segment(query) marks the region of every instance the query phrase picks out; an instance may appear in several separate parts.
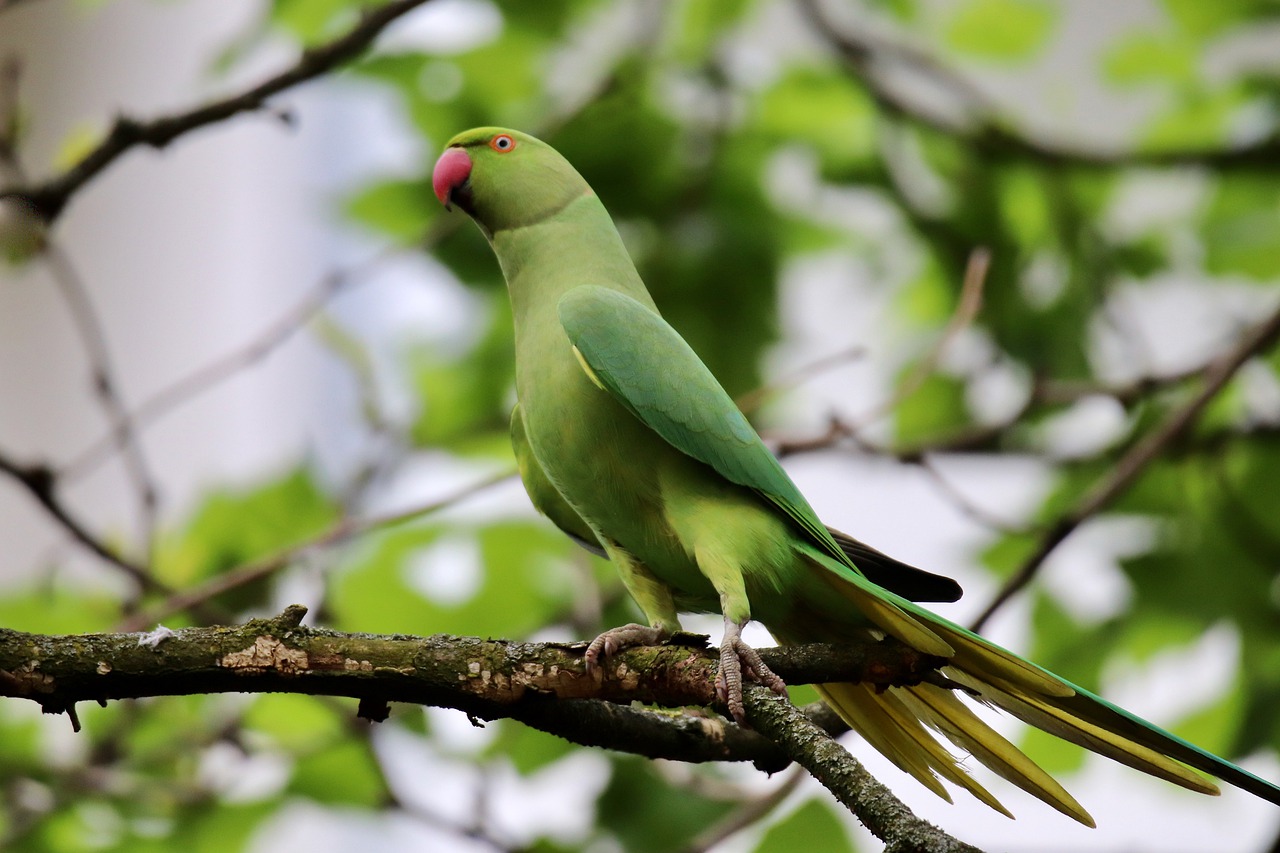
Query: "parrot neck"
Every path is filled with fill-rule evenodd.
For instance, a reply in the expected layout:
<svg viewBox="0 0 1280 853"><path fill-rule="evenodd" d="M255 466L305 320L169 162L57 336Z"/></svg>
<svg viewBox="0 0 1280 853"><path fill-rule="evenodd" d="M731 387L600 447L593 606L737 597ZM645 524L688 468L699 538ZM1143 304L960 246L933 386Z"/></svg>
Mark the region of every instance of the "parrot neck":
<svg viewBox="0 0 1280 853"><path fill-rule="evenodd" d="M508 285L513 311L518 348L522 337L535 327L560 329L557 307L560 297L573 288L584 285L596 285L618 290L657 311L608 213L593 192L588 191L552 215L535 223L496 231L490 238Z"/></svg>

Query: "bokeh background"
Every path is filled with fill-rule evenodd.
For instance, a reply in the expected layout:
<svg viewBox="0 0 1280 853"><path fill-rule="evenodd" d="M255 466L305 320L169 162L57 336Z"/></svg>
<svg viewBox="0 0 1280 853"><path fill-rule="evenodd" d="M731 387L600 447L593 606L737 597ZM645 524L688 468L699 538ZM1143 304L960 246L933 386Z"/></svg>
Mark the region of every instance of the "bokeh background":
<svg viewBox="0 0 1280 853"><path fill-rule="evenodd" d="M389 25L364 57L248 112L186 133L162 150L136 146L75 193L47 230L10 202L0 210L0 458L50 466L57 497L95 540L169 589L194 589L276 554L278 568L163 619L171 627L247 618L305 602L310 622L344 630L571 640L633 618L615 575L536 518L516 481L505 429L513 397L509 309L497 266L473 225L438 208L427 179L436 153L455 131L485 123L542 134L577 165L610 209L659 305L756 421L826 520L905 560L960 579L967 597L938 609L961 624L979 618L1015 573L1032 577L984 622L991 637L1268 778L1280 779L1280 388L1276 347L1248 335L1280 305L1280 5L1262 0L885 0L430 1ZM402 707L373 729L354 720L354 703L290 695L158 699L81 709L84 733L24 702L0 702L0 846L7 850L867 851L881 848L810 779L737 767L690 767L583 749L507 722L475 728L458 712ZM26 187L63 173L96 145L118 116L163 117L251 87L350 29L362 4L344 0L0 0L0 186ZM995 779L991 787L1019 817L1012 823L971 800L943 804L850 736L846 745L918 812L968 842L998 850L1263 851L1280 847L1277 809L1232 789L1205 799L1006 725L1091 810L1100 828L1085 830ZM106 631L162 611L166 596L78 544L7 468L0 485L0 626L44 633ZM405 525L377 526L333 545L314 544L336 525L439 506ZM986 276L965 276L976 248L991 251ZM718 619L692 619L687 626L718 634Z"/></svg>

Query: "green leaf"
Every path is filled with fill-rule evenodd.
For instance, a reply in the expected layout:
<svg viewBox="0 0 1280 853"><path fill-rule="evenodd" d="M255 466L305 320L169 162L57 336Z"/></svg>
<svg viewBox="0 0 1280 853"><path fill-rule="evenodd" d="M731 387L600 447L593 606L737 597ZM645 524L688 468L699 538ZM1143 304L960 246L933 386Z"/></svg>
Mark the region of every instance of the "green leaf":
<svg viewBox="0 0 1280 853"><path fill-rule="evenodd" d="M1215 148L1223 146L1239 109L1247 103L1248 97L1243 87L1232 87L1224 89L1208 91L1197 88L1183 92L1172 109L1158 116L1145 130L1142 136L1143 149L1154 151L1191 148Z"/></svg>
<svg viewBox="0 0 1280 853"><path fill-rule="evenodd" d="M1169 267L1169 256L1167 242L1163 235L1153 233L1119 245L1114 248L1113 259L1118 269L1136 278L1148 278Z"/></svg>
<svg viewBox="0 0 1280 853"><path fill-rule="evenodd" d="M271 15L272 22L287 31L301 42L310 45L332 37L351 25L355 18L355 11L360 4L347 0L274 0Z"/></svg>
<svg viewBox="0 0 1280 853"><path fill-rule="evenodd" d="M1190 742L1219 755L1237 754L1233 748L1235 739L1243 724L1246 708L1244 699L1248 687L1242 683L1242 673L1238 673L1234 683L1215 700L1202 709L1191 714L1179 721L1176 727L1176 733Z"/></svg>
<svg viewBox="0 0 1280 853"><path fill-rule="evenodd" d="M951 17L943 35L947 45L959 52L987 60L1001 62L1015 62L1030 59L1047 42L1057 18L1057 11L1055 7L1040 0L969 0Z"/></svg>
<svg viewBox="0 0 1280 853"><path fill-rule="evenodd" d="M1051 236L1051 230L1054 224L1053 199L1050 195L1039 170L1030 168L1009 168L999 172L999 196L1001 212L1004 221L1020 244L1029 248L1042 246Z"/></svg>
<svg viewBox="0 0 1280 853"><path fill-rule="evenodd" d="M138 721L124 730L119 737L121 747L138 765L153 765L166 772L167 766L174 761L175 749L180 754L179 763L194 759L193 745L206 743L212 739L213 732L226 721L217 719L212 712L218 701L216 697L194 695L189 696L158 697L145 700L148 713L139 717ZM93 728L85 727L89 732L109 731L109 727ZM103 711L119 712L121 705L111 705Z"/></svg>
<svg viewBox="0 0 1280 853"><path fill-rule="evenodd" d="M557 761L578 748L567 740L510 720L501 720L496 723L499 728L498 736L486 751L486 756L505 755L521 775L527 776Z"/></svg>
<svg viewBox="0 0 1280 853"><path fill-rule="evenodd" d="M876 112L868 94L848 74L833 66L795 68L761 95L757 102L756 129L767 138L786 145L800 143L810 147L817 153L827 175L848 173L851 169L868 167L877 153Z"/></svg>
<svg viewBox="0 0 1280 853"><path fill-rule="evenodd" d="M511 314L506 294L499 293L490 295L489 324L482 339L466 353L450 358L435 349L419 348L410 353L410 366L421 402L420 413L411 430L413 441L420 446L447 449L457 453L497 454L510 459L509 436L510 401L514 382L514 350Z"/></svg>
<svg viewBox="0 0 1280 853"><path fill-rule="evenodd" d="M1277 224L1280 219L1280 181L1253 173L1230 172L1220 177L1212 199L1205 212L1203 228L1206 271L1218 275L1241 275L1258 280L1273 281L1280 273L1280 254L1276 244Z"/></svg>
<svg viewBox="0 0 1280 853"><path fill-rule="evenodd" d="M933 329L943 327L954 311L956 295L955 287L933 254L928 253L920 274L911 280L902 288L897 300L897 309L902 316L926 328Z"/></svg>
<svg viewBox="0 0 1280 853"><path fill-rule="evenodd" d="M1230 0L1226 2L1203 2L1199 0L1163 0L1164 7L1171 20L1185 33L1202 40L1220 35L1227 29L1238 24L1243 24L1256 17L1260 19L1277 14L1272 0Z"/></svg>
<svg viewBox="0 0 1280 853"><path fill-rule="evenodd" d="M208 494L182 530L162 537L157 556L158 576L177 586L183 586L277 552L313 537L332 525L338 517L338 507L322 490L309 470L297 468L251 488L223 488ZM225 597L235 605L244 606L261 594L260 587L243 588Z"/></svg>
<svg viewBox="0 0 1280 853"><path fill-rule="evenodd" d="M33 850L61 853L86 853L100 849L104 844L113 846L120 840L123 830L121 817L110 801L100 797L87 796L47 816L35 834Z"/></svg>
<svg viewBox="0 0 1280 853"><path fill-rule="evenodd" d="M792 853L797 850L806 853L853 853L853 846L846 830L826 800L810 799L782 820L770 827L756 847L753 853Z"/></svg>
<svg viewBox="0 0 1280 853"><path fill-rule="evenodd" d="M51 581L38 586L6 590L0 597L0 626L14 630L50 634L67 634L110 631L120 616L118 599L103 593L89 590L81 583L55 576Z"/></svg>
<svg viewBox="0 0 1280 853"><path fill-rule="evenodd" d="M1113 83L1123 86L1147 83L1174 85L1188 82L1195 79L1199 57L1196 44L1193 40L1148 32L1134 32L1128 34L1110 47L1103 56L1102 67L1106 78Z"/></svg>
<svg viewBox="0 0 1280 853"><path fill-rule="evenodd" d="M440 214L441 208L425 179L392 179L366 185L345 201L345 211L353 221L390 237L399 242L407 242L421 237L431 222Z"/></svg>
<svg viewBox="0 0 1280 853"><path fill-rule="evenodd" d="M1039 545L1037 539L1029 535L1011 533L1000 536L980 551L979 558L982 565L988 569L993 576L1001 579L1011 577L1017 569L1021 567Z"/></svg>
<svg viewBox="0 0 1280 853"><path fill-rule="evenodd" d="M386 800L386 785L368 740L346 736L326 747L298 760L288 789L294 793L309 797L317 802L336 805L349 805L373 808Z"/></svg>
<svg viewBox="0 0 1280 853"><path fill-rule="evenodd" d="M167 838L149 839L135 838L123 849L129 853L146 853L153 850L157 853L169 853L180 850L186 853L220 853L247 849L251 839L263 823L278 814L281 804L279 800L270 799L251 803L217 803L215 807L207 803L196 803L180 811L174 833Z"/></svg>
<svg viewBox="0 0 1280 853"><path fill-rule="evenodd" d="M941 373L933 373L927 377L917 390L900 403L894 411L898 442L908 446L955 432L969 423L971 419L966 401L967 385L963 379Z"/></svg>
<svg viewBox="0 0 1280 853"><path fill-rule="evenodd" d="M915 21L918 16L919 9L917 0L879 0L877 5L902 22L907 23Z"/></svg>
<svg viewBox="0 0 1280 853"><path fill-rule="evenodd" d="M53 158L53 166L61 172L71 168L81 161L87 154L102 142L104 134L101 127L92 123L83 122L76 125L63 139L57 149Z"/></svg>
<svg viewBox="0 0 1280 853"><path fill-rule="evenodd" d="M333 607L336 622L344 630L423 634L439 633L496 637L522 637L550 623L572 597L574 574L564 563L564 556L576 546L551 525L521 521L492 524L475 529L423 525L376 535L356 564L337 581ZM434 593L418 578L424 570L429 577L463 578L462 591L449 594ZM479 561L473 564L468 544L477 544Z"/></svg>
<svg viewBox="0 0 1280 853"><path fill-rule="evenodd" d="M676 7L678 19L673 28L676 35L675 39L674 54L682 60L696 63L713 51L727 29L738 22L746 11L752 8L752 3L747 0L689 0Z"/></svg>
<svg viewBox="0 0 1280 853"><path fill-rule="evenodd" d="M37 715L27 715L7 714L0 718L0 743L4 743L4 748L0 750L0 777L14 779L24 775L36 775L44 758L40 722Z"/></svg>
<svg viewBox="0 0 1280 853"><path fill-rule="evenodd" d="M600 827L614 833L627 853L667 853L684 848L695 835L726 814L733 804L710 799L691 787L675 787L656 772L650 761L632 757L614 757L614 771L598 802L598 820Z"/></svg>
<svg viewBox="0 0 1280 853"><path fill-rule="evenodd" d="M347 722L330 703L319 697L295 694L267 694L257 697L241 720L246 729L265 734L280 748L293 752L301 751L343 736L347 731Z"/></svg>

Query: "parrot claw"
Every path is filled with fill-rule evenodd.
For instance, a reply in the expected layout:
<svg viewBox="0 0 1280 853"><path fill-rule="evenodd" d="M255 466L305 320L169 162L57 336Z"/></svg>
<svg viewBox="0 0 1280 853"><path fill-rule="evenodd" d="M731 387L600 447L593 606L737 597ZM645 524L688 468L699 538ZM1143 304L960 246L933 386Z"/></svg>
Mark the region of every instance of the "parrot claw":
<svg viewBox="0 0 1280 853"><path fill-rule="evenodd" d="M742 727L748 727L743 699L743 672L757 682L769 688L778 695L786 696L786 683L765 665L758 652L742 640L740 634L741 626L726 618L726 633L720 649L720 665L715 684L717 699L727 706L735 722Z"/></svg>
<svg viewBox="0 0 1280 853"><path fill-rule="evenodd" d="M587 674L600 681L603 677L601 666L602 660L626 648L660 644L670 636L671 632L662 628L631 623L605 631L596 637L589 645L585 655L585 663Z"/></svg>

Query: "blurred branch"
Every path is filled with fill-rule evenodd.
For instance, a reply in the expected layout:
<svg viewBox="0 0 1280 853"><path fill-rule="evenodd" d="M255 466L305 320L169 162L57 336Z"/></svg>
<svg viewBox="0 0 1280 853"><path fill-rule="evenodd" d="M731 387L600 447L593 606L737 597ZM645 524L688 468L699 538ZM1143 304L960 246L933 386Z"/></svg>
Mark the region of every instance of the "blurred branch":
<svg viewBox="0 0 1280 853"><path fill-rule="evenodd" d="M779 784L764 794L746 800L722 820L712 825L695 837L681 853L707 853L721 843L744 829L754 825L772 812L794 791L805 777L805 770L797 764Z"/></svg>
<svg viewBox="0 0 1280 853"><path fill-rule="evenodd" d="M927 52L903 43L841 26L830 17L820 0L799 0L801 12L813 30L866 86L870 95L884 112L948 135L992 156L1028 159L1054 165L1096 167L1146 166L1151 167L1198 165L1221 169L1242 167L1271 170L1280 169L1280 132L1273 130L1267 137L1246 145L1155 150L1110 150L1076 146L1033 136L1014 128L1005 111L975 84ZM896 65L946 92L948 102L957 105L960 116L929 106L891 82L884 69Z"/></svg>
<svg viewBox="0 0 1280 853"><path fill-rule="evenodd" d="M357 536L416 520L453 506L474 495L517 476L515 471L505 470L461 489L448 496L417 507L364 519L346 517L318 536L268 557L222 572L200 585L179 591L170 591L164 601L145 611L131 615L119 626L123 632L138 631L176 613L196 608L222 594L265 579L285 569L304 555L339 545Z"/></svg>
<svg viewBox="0 0 1280 853"><path fill-rule="evenodd" d="M21 5L31 2L31 0L0 0L0 13L7 11Z"/></svg>
<svg viewBox="0 0 1280 853"><path fill-rule="evenodd" d="M148 426L182 405L266 358L299 331L341 292L360 280L399 249L391 249L378 254L351 268L328 272L295 304L244 344L215 358L162 388L138 404L128 415L136 429ZM112 434L107 434L95 441L62 466L61 475L72 481L85 476L109 458L115 447Z"/></svg>
<svg viewBox="0 0 1280 853"><path fill-rule="evenodd" d="M1110 397L1127 408L1145 400L1154 394L1204 375L1212 364L1212 360L1179 372L1157 375L1144 375L1128 381L1115 384L1095 381L1040 380L1033 387L1034 402L1048 405L1067 405L1092 396Z"/></svg>
<svg viewBox="0 0 1280 853"><path fill-rule="evenodd" d="M937 370L946 350L964 330L972 324L981 307L983 291L991 260L991 251L983 246L971 250L957 304L942 334L921 360L914 367L891 397L856 419L850 428L854 434L893 411L905 400L921 388Z"/></svg>
<svg viewBox="0 0 1280 853"><path fill-rule="evenodd" d="M129 150L142 145L160 150L189 132L224 120L241 113L261 110L274 95L325 74L364 53L381 32L394 21L430 0L394 0L384 5L363 10L356 24L344 34L328 42L306 49L294 65L246 90L187 111L148 120L140 120L120 115L100 143L62 174L43 183L11 186L0 191L0 200L8 198L26 201L47 223L56 220L72 197L85 185Z"/></svg>
<svg viewBox="0 0 1280 853"><path fill-rule="evenodd" d="M526 853L526 848L505 843L496 837L480 822L472 822L462 823L430 811L422 804L404 801L389 786L385 792L386 796L383 805L436 830L440 830L481 845L499 853Z"/></svg>
<svg viewBox="0 0 1280 853"><path fill-rule="evenodd" d="M991 254L988 249L980 247L973 250L970 254L957 304L942 333L892 396L850 421L832 415L825 433L806 439L793 439L777 443L774 451L779 457L830 448L843 439L852 438L861 443L860 432L867 426L891 413L908 397L917 391L937 369L946 350L963 331L971 325L980 310L987 272L990 266ZM800 376L833 366L834 356L797 371ZM769 390L772 386L766 386L761 391Z"/></svg>
<svg viewBox="0 0 1280 853"><path fill-rule="evenodd" d="M58 289L62 294L88 358L95 396L100 402L110 424L109 443L122 452L124 469L137 497L141 526L140 550L143 560L149 560L154 543L158 497L158 488L140 441L134 421L122 397L104 326L84 281L64 251L53 240L46 240L42 254Z"/></svg>
<svg viewBox="0 0 1280 853"><path fill-rule="evenodd" d="M65 251L46 234L41 234L38 246L54 284L62 297L89 362L92 389L111 427L105 441L123 453L123 468L137 498L141 531L140 541L141 561L130 563L129 572L147 572L154 539L158 500L158 488L127 407L122 397L104 325L84 280ZM18 158L17 147L19 103L18 91L22 65L14 58L0 66L0 172L23 181L25 173ZM48 480L48 499L52 500L54 480L63 482L61 473L44 468L41 475ZM72 531L73 536L84 543L87 531L77 525ZM58 519L67 527L66 516ZM48 509L49 500L41 500Z"/></svg>
<svg viewBox="0 0 1280 853"><path fill-rule="evenodd" d="M1202 387L1188 402L1170 412L1166 418L1133 444L1108 472L1047 530L1032 553L1006 582L973 624L973 630L979 631L998 608L1029 583L1055 548L1084 522L1101 511L1130 487L1150 464L1186 433L1209 404L1226 386L1246 362L1275 345L1280 336L1280 307L1269 316L1245 332L1235 346L1208 363L1204 372Z"/></svg>
<svg viewBox="0 0 1280 853"><path fill-rule="evenodd" d="M773 381L760 386L737 397L735 401L742 412L748 414L757 409L776 394L799 385L811 378L864 357L867 349L860 345L854 345L802 365Z"/></svg>
<svg viewBox="0 0 1280 853"><path fill-rule="evenodd" d="M1023 423L1029 415L1043 406L1066 406L1092 396L1111 397L1127 409L1151 400L1153 396L1205 377L1213 370L1218 361L1217 357L1179 372L1141 377L1118 383L1098 381L1069 381L1041 378L1035 381L1028 396L1017 410L1002 420L983 424L975 424L955 432L906 444L893 445L874 442L859 434L857 421L832 414L823 431L810 436L788 438L772 443L778 457L837 449L847 441L858 451L912 465L926 465L930 456L944 454L993 453L1004 449L1009 434ZM1266 427L1256 426L1246 430L1225 430L1215 439L1196 442L1192 449L1212 450L1222 441L1265 433Z"/></svg>
<svg viewBox="0 0 1280 853"><path fill-rule="evenodd" d="M17 152L17 143L20 126L19 89L22 68L19 60L14 57L7 57L0 61L0 168L0 177L6 177L10 174L21 177L21 170Z"/></svg>
<svg viewBox="0 0 1280 853"><path fill-rule="evenodd" d="M58 477L48 468L39 464L24 465L0 450L0 472L9 476L26 489L31 495L70 536L88 550L133 580L139 588L148 592L166 595L177 594L169 586L154 578L147 566L130 560L110 548L105 541L92 534L88 529L64 504L57 494Z"/></svg>

